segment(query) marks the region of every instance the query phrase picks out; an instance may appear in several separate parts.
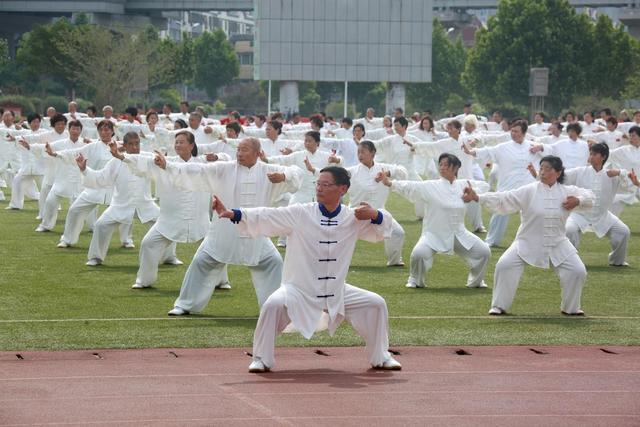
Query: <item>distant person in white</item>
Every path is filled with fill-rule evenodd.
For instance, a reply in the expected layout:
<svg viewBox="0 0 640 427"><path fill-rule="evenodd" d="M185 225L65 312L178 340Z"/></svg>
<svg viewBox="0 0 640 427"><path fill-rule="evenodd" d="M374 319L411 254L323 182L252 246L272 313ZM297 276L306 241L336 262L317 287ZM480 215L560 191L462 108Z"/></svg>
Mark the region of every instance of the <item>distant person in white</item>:
<svg viewBox="0 0 640 427"><path fill-rule="evenodd" d="M478 237L467 230L464 225L465 204L462 198L464 188L470 181L457 179L457 173L461 166L461 161L454 154L444 153L438 159L441 179L418 182L412 181L392 181L386 176L381 176L383 183L412 202L419 199L426 205L426 214L423 221L422 234L411 253L410 274L406 287L411 288L424 288L427 274L432 267L434 255L438 253L450 254L455 253L464 259L471 269L465 286L472 288L485 288L484 277L491 252L489 246ZM473 181L473 186L480 192L488 191L489 185L483 181Z"/></svg>
<svg viewBox="0 0 640 427"><path fill-rule="evenodd" d="M599 239L607 235L612 250L608 258L609 264L613 266L627 266L626 258L628 242L630 235L630 229L617 217L609 211L619 186L633 187L636 191L639 184L635 172L617 169L604 169L604 165L609 157L609 147L603 143L597 143L590 146L589 166L565 170L565 183L592 190L595 195L594 206L588 210L572 212L567 221L566 230L567 236L574 246L579 249L581 234L592 230Z"/></svg>

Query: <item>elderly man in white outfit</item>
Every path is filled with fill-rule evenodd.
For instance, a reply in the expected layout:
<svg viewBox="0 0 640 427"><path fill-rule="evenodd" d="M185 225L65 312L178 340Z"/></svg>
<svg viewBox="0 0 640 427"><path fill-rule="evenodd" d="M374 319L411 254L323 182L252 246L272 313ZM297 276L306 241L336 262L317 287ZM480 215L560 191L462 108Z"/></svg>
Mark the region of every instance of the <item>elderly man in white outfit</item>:
<svg viewBox="0 0 640 427"><path fill-rule="evenodd" d="M404 181L392 181L382 175L384 184L411 201L421 200L427 207L422 229L422 234L411 254L410 276L405 287L412 288L425 288L426 276L433 264L433 258L436 253L456 254L463 258L470 268L466 286L470 288L485 288L484 277L491 253L489 246L478 237L467 230L464 225L464 217L465 205L462 199L464 189L470 180L457 180L457 174L462 162L455 155L444 153L438 157L441 179L420 182ZM488 183L481 181L472 181L475 188L483 192L489 189Z"/></svg>
<svg viewBox="0 0 640 427"><path fill-rule="evenodd" d="M527 131L527 124L523 121L516 121L511 126L511 134L512 140L494 146L481 148L473 150L463 147L465 153L477 157L482 164L491 162L498 165L498 176L497 191L501 192L515 189L535 181L528 170L529 164L536 164L542 156L538 153L532 153L531 149L533 145L525 140L525 135ZM491 246L499 245L508 226L509 214L494 213L491 218L488 233L485 241Z"/></svg>
<svg viewBox="0 0 640 427"><path fill-rule="evenodd" d="M93 170L87 166L87 161L81 154L75 159L82 172L84 185L88 188L114 188L113 195L110 205L102 214L96 222L87 256L88 260L86 266L96 266L102 264L106 258L111 238L115 228L123 225L131 226L135 214L142 223L154 222L159 216L159 208L155 203L151 195L151 187L149 178L134 175L118 158L112 158L101 170ZM123 146L128 154L138 154L140 150L140 139L137 133L130 132L124 135ZM175 259L175 244L169 248L172 252ZM166 254L165 259L171 256Z"/></svg>
<svg viewBox="0 0 640 427"><path fill-rule="evenodd" d="M317 203L297 204L282 208L264 208L227 210L219 198L215 200L214 206L220 217L236 222L241 233L247 233L252 236L270 236L284 234L289 236L289 249L285 257L282 285L270 296L262 307L254 335L253 360L249 367L249 372L266 372L275 365L275 337L290 324L308 340L313 335L324 313L328 314L328 329L332 335L343 320L349 321L366 342L366 350L369 362L376 369L399 370L402 366L388 353L388 312L384 299L376 294L345 283L350 264L357 240L379 241L389 236L391 229L390 215L365 204L354 210L340 204L341 197L347 192L349 185L349 174L342 167L331 166L322 170L317 182Z"/></svg>
<svg viewBox="0 0 640 427"><path fill-rule="evenodd" d="M405 180L408 175L403 166L374 162L376 151L375 145L371 141L365 140L358 145L358 156L360 163L347 169L351 176L351 184L348 191L349 199L349 207L355 209L362 203L366 203L376 209L385 209L385 204L389 195L389 189L383 184L380 176L381 172L394 179ZM384 240L385 253L387 260L387 266L404 266L402 254L405 232L400 224L393 217L391 235Z"/></svg>
<svg viewBox="0 0 640 427"><path fill-rule="evenodd" d="M276 290L281 280L282 266L282 258L270 240L265 237L254 238L237 230L229 221L213 218L208 234L196 252L183 281L180 293L168 315L183 315L204 310L214 291L214 285L220 283L225 264L236 264L249 266L259 305L261 306L271 293ZM271 206L283 192L294 192L299 189L302 178L302 171L296 166L287 167L267 164L259 161L260 141L254 138L245 138L238 146L236 162L218 162L205 164L193 163L167 163L162 155L156 154L156 163L160 168L164 168L171 178L171 183L179 189L195 191L205 191L219 195L237 206L246 207Z"/></svg>
<svg viewBox="0 0 640 427"><path fill-rule="evenodd" d="M158 219L144 237L140 247L140 266L132 289L141 289L151 287L157 280L159 262L180 266L183 262L175 257L175 251L171 247L175 247L176 242L185 243L200 241L204 238L210 225L209 212L211 197L209 192L179 190L172 184L168 175L154 165L154 157L122 154L112 150L112 154L126 163L135 174L150 177L157 183L157 191L159 198L160 213ZM205 159L197 156L197 148L193 134L187 131L176 133L175 146L176 157L167 157L168 161L187 163L206 163ZM228 156L221 154L224 160L229 160ZM213 155L216 160L219 156Z"/></svg>
<svg viewBox="0 0 640 427"><path fill-rule="evenodd" d="M591 145L589 160L591 165L565 170L565 183L592 190L595 195L594 205L590 210L572 212L567 221L566 229L567 237L578 250L580 243L581 234L588 231L593 231L598 238L608 237L612 251L608 258L609 264L613 266L626 266L627 247L630 234L629 227L622 222L619 218L609 211L617 191L620 186L630 187L635 184L634 190L639 184L634 172L617 169L604 169L604 165L609 156L609 148L604 142Z"/></svg>
<svg viewBox="0 0 640 427"><path fill-rule="evenodd" d="M506 192L487 193L478 195L471 186L464 189L464 202L474 200L490 210L502 214L521 213L521 223L514 241L499 259L495 270L492 302L489 315L503 315L510 309L522 274L526 264L546 269L551 264L560 280L562 290L561 303L561 313L568 315L584 315L580 304L582 290L587 276L586 268L580 259L575 248L566 236L565 224L573 208L592 208L595 197L591 190L562 184L563 167L560 158L553 156L546 156L540 162L540 180Z"/></svg>

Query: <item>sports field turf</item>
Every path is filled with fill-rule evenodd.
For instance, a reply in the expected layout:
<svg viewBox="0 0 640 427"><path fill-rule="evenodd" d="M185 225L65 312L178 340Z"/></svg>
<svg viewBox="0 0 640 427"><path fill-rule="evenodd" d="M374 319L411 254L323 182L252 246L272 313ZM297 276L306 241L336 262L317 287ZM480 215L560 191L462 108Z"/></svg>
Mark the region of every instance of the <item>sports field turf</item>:
<svg viewBox="0 0 640 427"><path fill-rule="evenodd" d="M66 205L53 232L35 233L37 202L27 202L23 211L5 211L6 202L0 202L0 350L110 348L250 346L258 309L247 268L230 266L231 291L217 291L203 314L173 319L166 315L178 293L183 276L198 244L178 245L178 255L185 263L184 267L161 266L157 287L140 291L131 289L137 268L137 249L121 249L116 235L104 266L88 267L84 265L91 235L84 230L77 248L59 249L55 246L62 230ZM489 289L466 289L467 266L456 256L437 255L425 289L406 289L409 254L420 233L421 223L413 218L413 208L403 199L393 193L388 207L406 230L404 257L407 268L386 268L382 244L359 243L350 269L349 282L379 293L386 299L390 314L390 340L392 345L608 344L613 345L640 345L640 206L625 210L621 218L632 230L627 269L607 265L608 242L590 233L584 236L580 253L589 273L581 305L588 315L585 319L560 316L560 287L553 271L526 267L510 316L488 317L494 266L505 247L494 249L486 279ZM297 334L285 334L279 338L278 345L305 346L340 345L358 345L363 342L346 323L332 339L324 331L308 341ZM503 246L511 242L519 221L513 215ZM147 228L136 222L134 239L137 245Z"/></svg>

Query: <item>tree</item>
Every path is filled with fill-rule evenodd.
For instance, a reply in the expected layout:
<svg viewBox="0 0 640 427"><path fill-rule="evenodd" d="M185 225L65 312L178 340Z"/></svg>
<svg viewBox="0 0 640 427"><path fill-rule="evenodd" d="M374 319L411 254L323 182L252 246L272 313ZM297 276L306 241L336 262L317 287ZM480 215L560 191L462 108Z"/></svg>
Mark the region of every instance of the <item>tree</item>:
<svg viewBox="0 0 640 427"><path fill-rule="evenodd" d="M10 60L9 54L8 43L6 39L4 39L0 38L0 71L1 73L8 64L9 64Z"/></svg>
<svg viewBox="0 0 640 427"><path fill-rule="evenodd" d="M467 92L462 85L461 78L464 69L467 54L460 38L454 43L448 37L444 28L435 17L433 21L432 44L432 83L414 83L406 86L407 94L410 103L423 109L430 109L436 112L442 112L448 99L454 94L463 99L467 97Z"/></svg>
<svg viewBox="0 0 640 427"><path fill-rule="evenodd" d="M498 4L497 14L489 19L487 29L480 30L476 35L476 45L469 54L463 75L463 83L470 89L480 102L489 106L497 106L510 101L525 106L528 102L528 81L530 67L549 67L549 94L548 99L553 106L559 107L567 105L575 94L583 93L588 89L587 71L589 63L594 55L599 54L590 47L590 23L586 15L578 15L567 0L542 0L534 2L527 0L503 0Z"/></svg>
<svg viewBox="0 0 640 427"><path fill-rule="evenodd" d="M640 60L640 42L632 37L621 27L615 27L609 17L605 15L599 15L591 34L592 41L590 51L594 53L590 57L589 77L592 94L597 97L618 97L624 89L627 78L637 70L637 65Z"/></svg>
<svg viewBox="0 0 640 427"><path fill-rule="evenodd" d="M211 98L215 98L217 94L218 89L231 82L233 78L237 76L239 72L239 62L231 44L227 40L224 31L220 29L213 32L205 32L194 40L194 84L198 87L204 89Z"/></svg>

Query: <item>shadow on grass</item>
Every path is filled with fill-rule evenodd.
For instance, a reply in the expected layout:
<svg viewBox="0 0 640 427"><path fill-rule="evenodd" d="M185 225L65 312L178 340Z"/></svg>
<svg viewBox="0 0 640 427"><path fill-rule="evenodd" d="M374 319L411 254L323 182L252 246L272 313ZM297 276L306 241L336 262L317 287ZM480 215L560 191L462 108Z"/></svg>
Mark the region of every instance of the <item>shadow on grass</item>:
<svg viewBox="0 0 640 427"><path fill-rule="evenodd" d="M85 270L78 273L90 273L95 272L103 274L118 274L122 273L133 274L137 273L138 269L137 265L120 266L116 265L110 265L102 264L102 265L90 267L88 265Z"/></svg>
<svg viewBox="0 0 640 427"><path fill-rule="evenodd" d="M256 375L261 379L223 384L231 386L238 385L264 384L264 379L268 379L270 384L289 384L293 385L306 384L312 384L325 385L333 388L346 389L361 389L378 385L384 386L394 384L399 384L408 383L407 379L400 378L392 372L369 370L358 374L349 372L326 369L311 369L307 370L287 370L270 372Z"/></svg>
<svg viewBox="0 0 640 427"><path fill-rule="evenodd" d="M586 264L587 272L601 272L613 274L630 275L637 275L638 271L637 269L630 266L622 267L618 266L600 265L591 266Z"/></svg>

